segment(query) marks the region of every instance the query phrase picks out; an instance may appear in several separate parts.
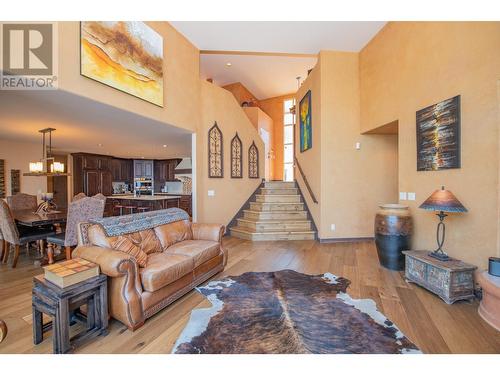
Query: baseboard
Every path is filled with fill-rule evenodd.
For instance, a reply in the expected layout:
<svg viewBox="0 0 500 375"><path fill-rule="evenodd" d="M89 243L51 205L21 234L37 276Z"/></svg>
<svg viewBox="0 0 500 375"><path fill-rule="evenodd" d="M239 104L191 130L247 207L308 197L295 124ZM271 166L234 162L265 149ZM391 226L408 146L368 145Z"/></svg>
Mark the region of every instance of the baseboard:
<svg viewBox="0 0 500 375"><path fill-rule="evenodd" d="M362 242L373 241L375 237L353 237L351 238L320 238L319 241L321 243L333 243L352 242Z"/></svg>

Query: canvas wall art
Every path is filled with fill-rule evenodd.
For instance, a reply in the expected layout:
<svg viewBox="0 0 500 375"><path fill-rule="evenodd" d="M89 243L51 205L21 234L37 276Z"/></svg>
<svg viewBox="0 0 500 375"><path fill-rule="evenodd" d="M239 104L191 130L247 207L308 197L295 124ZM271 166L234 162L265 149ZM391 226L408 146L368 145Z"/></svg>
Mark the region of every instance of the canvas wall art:
<svg viewBox="0 0 500 375"><path fill-rule="evenodd" d="M416 114L417 136L417 171L431 171L447 169L460 168L461 164L460 135L460 96L456 96L420 110Z"/></svg>
<svg viewBox="0 0 500 375"><path fill-rule="evenodd" d="M300 152L303 152L311 148L312 148L312 118L311 95L310 89L301 100L299 104L299 120L300 128L299 126L300 134Z"/></svg>
<svg viewBox="0 0 500 375"><path fill-rule="evenodd" d="M81 74L85 76L162 107L163 103L163 37L143 22L130 21L113 22L91 21L81 22Z"/></svg>

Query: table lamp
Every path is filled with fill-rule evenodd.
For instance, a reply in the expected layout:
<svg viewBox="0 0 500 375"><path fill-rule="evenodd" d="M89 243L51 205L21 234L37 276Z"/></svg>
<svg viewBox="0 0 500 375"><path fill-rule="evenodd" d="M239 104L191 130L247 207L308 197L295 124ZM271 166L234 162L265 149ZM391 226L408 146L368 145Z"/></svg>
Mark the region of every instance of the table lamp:
<svg viewBox="0 0 500 375"><path fill-rule="evenodd" d="M450 259L449 257L442 249L445 238L445 229L444 220L448 215L444 212L467 212L467 210L455 196L451 191L447 190L442 186L441 190L437 190L418 207L420 208L432 211L438 211L437 215L440 220L437 227L437 231L436 235L438 248L434 251L429 253L429 256L433 257L442 261L446 261Z"/></svg>

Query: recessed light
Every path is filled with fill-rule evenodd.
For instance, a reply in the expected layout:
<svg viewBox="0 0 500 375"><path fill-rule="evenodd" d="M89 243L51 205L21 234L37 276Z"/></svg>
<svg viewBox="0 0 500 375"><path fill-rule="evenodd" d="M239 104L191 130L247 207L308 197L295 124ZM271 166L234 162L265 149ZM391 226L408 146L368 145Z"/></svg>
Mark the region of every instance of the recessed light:
<svg viewBox="0 0 500 375"><path fill-rule="evenodd" d="M168 146L165 144L161 147L166 148Z"/></svg>
<svg viewBox="0 0 500 375"><path fill-rule="evenodd" d="M100 143L99 142L98 147L103 147L103 145L104 144Z"/></svg>
<svg viewBox="0 0 500 375"><path fill-rule="evenodd" d="M226 65L227 67L231 67L233 65L229 62L227 62Z"/></svg>

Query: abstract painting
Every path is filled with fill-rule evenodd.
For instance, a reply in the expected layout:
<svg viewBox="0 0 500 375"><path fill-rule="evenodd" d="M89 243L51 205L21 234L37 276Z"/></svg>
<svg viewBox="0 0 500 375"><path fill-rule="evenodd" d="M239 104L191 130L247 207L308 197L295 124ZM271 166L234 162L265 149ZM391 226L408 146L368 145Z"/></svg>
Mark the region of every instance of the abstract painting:
<svg viewBox="0 0 500 375"><path fill-rule="evenodd" d="M143 22L131 21L113 22L91 21L81 22L81 74L95 80L159 106L163 107L163 37Z"/></svg>
<svg viewBox="0 0 500 375"><path fill-rule="evenodd" d="M447 169L460 168L461 164L460 151L460 96L456 96L420 110L416 114L417 136L417 171L433 171Z"/></svg>
<svg viewBox="0 0 500 375"><path fill-rule="evenodd" d="M299 104L300 126L300 152L303 152L311 148L312 148L312 119L311 96L311 91L309 90L301 100Z"/></svg>

